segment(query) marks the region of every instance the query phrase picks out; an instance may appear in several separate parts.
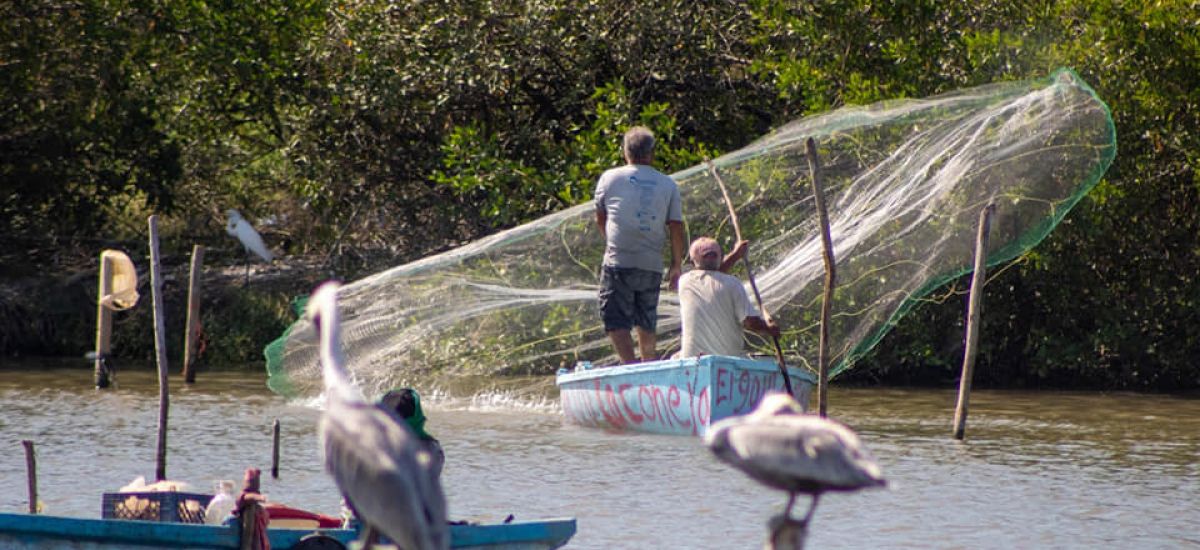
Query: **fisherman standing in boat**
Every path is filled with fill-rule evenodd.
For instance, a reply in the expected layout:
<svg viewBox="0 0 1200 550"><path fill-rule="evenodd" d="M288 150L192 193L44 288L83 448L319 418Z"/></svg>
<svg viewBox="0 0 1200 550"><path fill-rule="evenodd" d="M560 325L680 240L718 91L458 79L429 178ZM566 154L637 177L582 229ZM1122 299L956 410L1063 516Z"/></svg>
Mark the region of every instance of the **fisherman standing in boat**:
<svg viewBox="0 0 1200 550"><path fill-rule="evenodd" d="M723 258L721 245L710 237L700 237L691 244L688 254L696 268L683 275L679 282L681 333L681 348L678 357L694 357L702 355L742 356L744 352L742 330L744 329L778 337L781 331L774 321L764 321L751 302L741 281L726 271L745 254L748 241L739 241L728 257Z"/></svg>
<svg viewBox="0 0 1200 550"><path fill-rule="evenodd" d="M657 308L663 268L662 249L669 232L671 261L667 274L670 289L677 289L684 249L681 201L676 181L652 167L655 139L649 128L638 126L627 130L623 140L623 153L627 165L605 171L599 179L595 192L596 222L606 242L600 281L599 306L606 331L622 363L636 363L631 330L636 325L641 360L656 360L656 336Z"/></svg>

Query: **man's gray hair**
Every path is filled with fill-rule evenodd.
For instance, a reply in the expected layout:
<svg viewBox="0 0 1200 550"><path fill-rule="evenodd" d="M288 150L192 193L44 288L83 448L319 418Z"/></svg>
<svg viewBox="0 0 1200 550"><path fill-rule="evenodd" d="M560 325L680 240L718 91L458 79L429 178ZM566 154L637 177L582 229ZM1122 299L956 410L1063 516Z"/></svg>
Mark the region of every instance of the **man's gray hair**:
<svg viewBox="0 0 1200 550"><path fill-rule="evenodd" d="M653 160L653 155L655 140L653 133L649 128L642 126L635 126L626 131L624 136L623 147L627 161L645 164Z"/></svg>

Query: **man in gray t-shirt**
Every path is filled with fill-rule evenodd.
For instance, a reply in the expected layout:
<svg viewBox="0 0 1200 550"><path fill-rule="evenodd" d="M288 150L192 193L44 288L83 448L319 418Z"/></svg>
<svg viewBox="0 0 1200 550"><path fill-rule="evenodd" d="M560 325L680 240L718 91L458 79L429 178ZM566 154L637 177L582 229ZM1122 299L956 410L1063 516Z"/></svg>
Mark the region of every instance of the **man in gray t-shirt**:
<svg viewBox="0 0 1200 550"><path fill-rule="evenodd" d="M654 138L649 129L638 126L625 133L623 151L627 165L607 170L599 179L595 193L597 225L606 242L600 283L599 304L606 331L623 364L635 362L631 328L638 328L638 345L643 361L656 359L656 335L657 307L663 267L662 248L669 234L671 257L668 279L672 291L677 288L684 248L681 202L677 186L673 179L652 167Z"/></svg>

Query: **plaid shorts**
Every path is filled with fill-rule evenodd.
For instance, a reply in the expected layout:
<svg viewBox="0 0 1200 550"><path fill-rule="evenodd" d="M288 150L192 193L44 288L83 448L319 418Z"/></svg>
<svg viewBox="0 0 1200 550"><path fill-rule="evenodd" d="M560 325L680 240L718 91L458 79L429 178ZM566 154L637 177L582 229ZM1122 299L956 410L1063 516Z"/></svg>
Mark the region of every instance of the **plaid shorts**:
<svg viewBox="0 0 1200 550"><path fill-rule="evenodd" d="M599 305L606 332L621 329L630 330L634 325L653 332L656 328L658 299L663 276L661 272L630 268L603 266L600 280Z"/></svg>

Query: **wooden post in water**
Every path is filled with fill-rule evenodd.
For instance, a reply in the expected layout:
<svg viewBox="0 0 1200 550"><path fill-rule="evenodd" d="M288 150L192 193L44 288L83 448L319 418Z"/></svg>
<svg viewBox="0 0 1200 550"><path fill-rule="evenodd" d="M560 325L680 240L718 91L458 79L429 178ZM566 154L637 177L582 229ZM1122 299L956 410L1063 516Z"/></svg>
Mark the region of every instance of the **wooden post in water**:
<svg viewBox="0 0 1200 550"><path fill-rule="evenodd" d="M201 332L200 306L201 292L200 274L204 253L204 245L194 245L193 250L189 275L188 304L184 349L183 368L185 383L194 384L196 375L195 366L198 340Z"/></svg>
<svg viewBox="0 0 1200 550"><path fill-rule="evenodd" d="M972 382L978 336L978 327L980 315L980 299L986 273L987 248L990 230L991 217L995 209L995 204L989 204L980 213L978 231L976 242L974 268L969 297L965 347L958 399L954 420L954 438L960 440L964 439L966 422L968 413L969 396Z"/></svg>
<svg viewBox="0 0 1200 550"><path fill-rule="evenodd" d="M168 391L168 369L165 345L165 327L162 292L162 283L157 225L157 216L151 215L148 219L151 260L150 264L154 322L155 344L159 381L159 409L156 466L156 481L166 480L167 429L169 404Z"/></svg>
<svg viewBox="0 0 1200 550"><path fill-rule="evenodd" d="M29 501L29 514L38 514L38 494L37 485L36 462L34 447L34 442L30 440L22 440L22 444L24 448L26 460Z"/></svg>
<svg viewBox="0 0 1200 550"><path fill-rule="evenodd" d="M280 450L281 430L280 421L276 418L273 423L273 440L272 463L271 474L274 479L279 479Z"/></svg>
<svg viewBox="0 0 1200 550"><path fill-rule="evenodd" d="M821 168L814 140L810 137L806 142L807 159L811 177L815 203L819 218L822 234L825 271L824 289L820 325L818 362L819 366L818 381L818 409L820 417L825 417L827 408L828 378L829 361L828 356L828 337L834 288L836 281L834 254L829 220L823 190Z"/></svg>
<svg viewBox="0 0 1200 550"><path fill-rule="evenodd" d="M94 371L94 380L96 388L101 389L108 388L111 382L105 362L111 349L112 311L102 303L104 298L112 293L112 261L107 255L102 253L100 258L99 287L97 299L97 326Z"/></svg>

